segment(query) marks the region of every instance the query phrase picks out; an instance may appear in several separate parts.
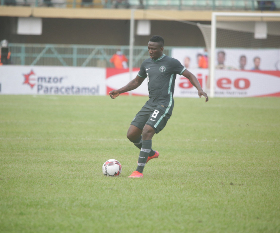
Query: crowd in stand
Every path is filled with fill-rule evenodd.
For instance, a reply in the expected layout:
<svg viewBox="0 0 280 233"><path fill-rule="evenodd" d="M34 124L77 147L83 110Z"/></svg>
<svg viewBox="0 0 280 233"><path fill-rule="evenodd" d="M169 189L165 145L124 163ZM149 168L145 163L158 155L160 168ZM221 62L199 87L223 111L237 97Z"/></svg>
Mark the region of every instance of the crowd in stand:
<svg viewBox="0 0 280 233"><path fill-rule="evenodd" d="M131 0L72 0L72 3L69 4L82 7L88 7L101 6L104 8L127 8L136 7L139 9L145 9L145 3L148 3L149 6L155 7L160 5L155 5L154 1L149 0L143 1L145 0L134 0L132 5ZM67 3L66 0L1 0L0 4L15 6L18 5L24 5L26 6L31 5L52 7L55 6L60 6L65 7ZM256 10L276 10L277 8L275 1L261 1L255 0L257 5ZM190 5L195 6L200 3L200 8L203 0L199 0L202 2L195 1ZM184 5L184 1L180 3ZM248 3L248 0L243 1ZM240 2L243 0L237 0ZM161 2L157 3L161 5ZM280 0L278 0L280 4ZM134 5L139 4L136 6Z"/></svg>
<svg viewBox="0 0 280 233"><path fill-rule="evenodd" d="M75 3L75 5L79 5L79 3L81 7L86 7L101 6L105 8L130 8L131 6L130 1L128 0L77 0L72 0L72 4ZM62 5L60 6L66 6L66 0L2 0L4 1L0 1L0 5L13 6L17 6L17 5L25 6L34 5L37 1L38 6L45 6L50 7ZM143 0L138 0L138 6L139 10L144 8Z"/></svg>

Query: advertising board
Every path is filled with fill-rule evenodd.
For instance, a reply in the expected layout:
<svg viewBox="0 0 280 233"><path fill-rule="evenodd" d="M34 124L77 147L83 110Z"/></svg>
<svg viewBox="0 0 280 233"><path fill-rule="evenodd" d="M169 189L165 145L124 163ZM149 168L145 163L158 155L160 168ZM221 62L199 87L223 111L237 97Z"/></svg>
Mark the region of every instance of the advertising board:
<svg viewBox="0 0 280 233"><path fill-rule="evenodd" d="M0 94L22 94L55 95L105 95L105 68L88 68L66 67L30 66L0 66Z"/></svg>
<svg viewBox="0 0 280 233"><path fill-rule="evenodd" d="M33 66L0 66L0 94L20 94L43 95L108 95L110 90L117 89L126 85L129 81L137 76L139 68L135 68L131 78L128 69L100 68L61 67ZM268 96L280 96L280 71L226 70L216 70L215 89L215 97L245 97ZM177 75L175 83L174 97L198 97L196 88L192 86L189 80L182 76ZM209 73L208 69L189 68L189 71L193 73L197 78L204 91L209 88ZM147 80L144 80L140 87L131 91L132 95L148 96Z"/></svg>

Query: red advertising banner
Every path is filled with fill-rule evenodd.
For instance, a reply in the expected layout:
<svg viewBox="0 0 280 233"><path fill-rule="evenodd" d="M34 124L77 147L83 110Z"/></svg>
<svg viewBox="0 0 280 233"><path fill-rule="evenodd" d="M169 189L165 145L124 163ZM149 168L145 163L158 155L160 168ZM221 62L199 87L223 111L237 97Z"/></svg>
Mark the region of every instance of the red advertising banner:
<svg viewBox="0 0 280 233"><path fill-rule="evenodd" d="M110 91L116 89L120 88L124 86L129 82L131 78L130 77L129 69L121 69L111 68L107 68L106 71L106 94L108 95ZM145 83L145 80L140 87L135 90L133 90L131 94L134 95L148 95L148 90L145 91L145 89L141 87L143 87L143 83ZM133 74L132 79L134 79L137 75L140 69L138 68L134 68L133 70ZM121 95L127 95L130 93L126 92L128 93L124 93ZM145 86L146 88L147 90L147 86Z"/></svg>

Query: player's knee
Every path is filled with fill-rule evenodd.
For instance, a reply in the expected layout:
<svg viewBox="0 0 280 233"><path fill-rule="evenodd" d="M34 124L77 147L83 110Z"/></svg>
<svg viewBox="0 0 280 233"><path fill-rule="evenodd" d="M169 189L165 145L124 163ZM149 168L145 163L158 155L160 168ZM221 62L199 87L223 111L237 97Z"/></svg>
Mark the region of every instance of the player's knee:
<svg viewBox="0 0 280 233"><path fill-rule="evenodd" d="M142 130L132 125L131 125L129 129L128 128L127 137L130 141L135 143L136 142L138 143L141 138L140 139L142 132Z"/></svg>
<svg viewBox="0 0 280 233"><path fill-rule="evenodd" d="M143 130L142 135L142 136L144 140L148 140L152 138L155 133L155 131L151 126L147 125L146 125Z"/></svg>
<svg viewBox="0 0 280 233"><path fill-rule="evenodd" d="M133 135L129 132L127 132L127 138L131 141L133 141Z"/></svg>
<svg viewBox="0 0 280 233"><path fill-rule="evenodd" d="M136 135L132 132L128 131L127 134L127 138L132 142L138 141L136 140L140 137L138 136L137 138L137 135Z"/></svg>

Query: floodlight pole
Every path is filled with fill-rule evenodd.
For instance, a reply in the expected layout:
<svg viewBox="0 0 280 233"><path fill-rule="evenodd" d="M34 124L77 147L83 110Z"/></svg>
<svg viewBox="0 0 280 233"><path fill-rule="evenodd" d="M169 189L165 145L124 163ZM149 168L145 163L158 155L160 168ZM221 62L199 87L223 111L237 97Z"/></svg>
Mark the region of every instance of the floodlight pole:
<svg viewBox="0 0 280 233"><path fill-rule="evenodd" d="M135 9L131 9L131 13L130 26L130 41L129 58L129 70L130 82L133 78L133 53L134 37L134 13ZM131 92L129 92L129 95L131 95Z"/></svg>

